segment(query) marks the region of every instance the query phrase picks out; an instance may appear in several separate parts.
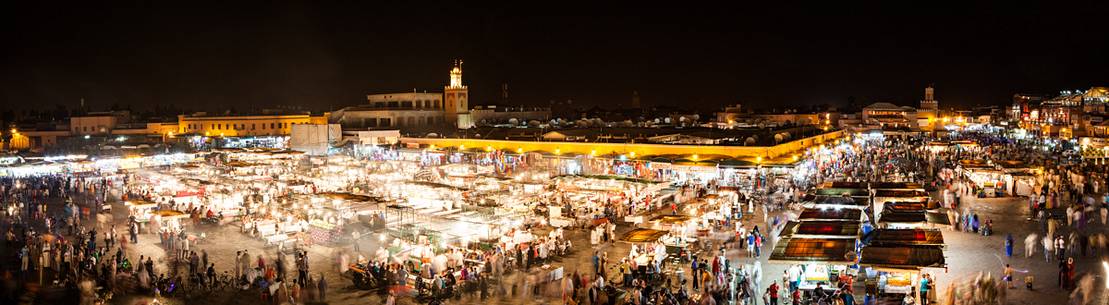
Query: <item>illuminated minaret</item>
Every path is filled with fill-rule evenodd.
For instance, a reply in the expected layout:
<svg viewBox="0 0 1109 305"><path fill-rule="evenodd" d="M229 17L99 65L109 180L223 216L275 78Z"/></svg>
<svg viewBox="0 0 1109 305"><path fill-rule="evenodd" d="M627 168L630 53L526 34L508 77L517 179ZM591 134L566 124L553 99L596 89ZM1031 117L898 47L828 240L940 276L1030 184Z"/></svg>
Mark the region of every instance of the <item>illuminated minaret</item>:
<svg viewBox="0 0 1109 305"><path fill-rule="evenodd" d="M453 67L450 72L450 84L444 88L444 109L445 121L459 128L469 128L471 124L470 119L468 105L468 88L462 84L462 60L456 60Z"/></svg>
<svg viewBox="0 0 1109 305"><path fill-rule="evenodd" d="M462 60L455 60L454 66L450 72L450 84L448 88L465 88L462 84L462 72L461 68Z"/></svg>
<svg viewBox="0 0 1109 305"><path fill-rule="evenodd" d="M932 85L925 88L924 100L920 101L920 109L927 110L938 110L938 102L934 98L934 89Z"/></svg>

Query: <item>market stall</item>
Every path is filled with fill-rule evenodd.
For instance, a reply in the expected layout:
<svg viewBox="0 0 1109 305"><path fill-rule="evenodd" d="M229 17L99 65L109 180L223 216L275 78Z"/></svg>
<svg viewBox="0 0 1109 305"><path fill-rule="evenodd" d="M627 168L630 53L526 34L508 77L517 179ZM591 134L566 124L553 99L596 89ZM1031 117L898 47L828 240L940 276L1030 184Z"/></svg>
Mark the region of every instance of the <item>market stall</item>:
<svg viewBox="0 0 1109 305"><path fill-rule="evenodd" d="M872 199L874 210L874 219L880 219L886 202L918 202L929 203L931 199L927 192L919 190L889 190L881 189L879 190L875 190Z"/></svg>
<svg viewBox="0 0 1109 305"><path fill-rule="evenodd" d="M848 267L856 262L856 240L839 238L786 238L780 240L775 246L769 258L769 263L790 265L788 274L792 283L797 283L797 288L805 292L811 292L819 283L826 292L833 292L837 289L835 283L839 281L840 275L852 275L858 272Z"/></svg>
<svg viewBox="0 0 1109 305"><path fill-rule="evenodd" d="M937 270L946 268L945 258L943 253L944 241L941 231L936 230L914 229L879 229L865 239L866 246L862 248L859 264L865 268L869 278L877 279L867 285L872 285L877 288L879 295L892 295L890 299L899 299L898 295L913 294L914 298L919 299L919 287L914 287L920 280L921 273L929 268Z"/></svg>

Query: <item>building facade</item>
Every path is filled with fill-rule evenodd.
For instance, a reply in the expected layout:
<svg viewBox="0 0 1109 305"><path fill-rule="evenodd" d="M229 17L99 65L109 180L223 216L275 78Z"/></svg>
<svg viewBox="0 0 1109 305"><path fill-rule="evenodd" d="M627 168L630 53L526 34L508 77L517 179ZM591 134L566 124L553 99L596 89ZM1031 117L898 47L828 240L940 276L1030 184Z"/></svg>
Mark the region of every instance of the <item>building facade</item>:
<svg viewBox="0 0 1109 305"><path fill-rule="evenodd" d="M469 102L468 87L462 84L462 71L461 69L462 61L456 61L454 66L450 72L450 84L444 87L445 115L448 122L461 129L472 128L473 122L469 112Z"/></svg>
<svg viewBox="0 0 1109 305"><path fill-rule="evenodd" d="M388 129L397 128L408 131L422 130L430 128L453 127L464 129L472 127L474 121L469 108L469 100L468 87L463 84L462 77L461 61L456 61L449 73L449 82L442 93L432 93L424 92L373 94L367 96L367 104L342 108L331 113L328 119L330 123L339 124L345 129Z"/></svg>
<svg viewBox="0 0 1109 305"><path fill-rule="evenodd" d="M489 105L485 106L476 106L470 112L471 119L475 124L488 125L492 125L510 123L515 119L519 125L529 121L537 121L544 122L551 119L551 113L550 108L534 107L501 107L494 105Z"/></svg>
<svg viewBox="0 0 1109 305"><path fill-rule="evenodd" d="M899 106L889 103L875 103L868 106L864 107L861 113L861 117L863 124L871 126L876 126L880 128L908 128L913 129L918 128L918 123L916 118L917 112L915 108L906 106Z"/></svg>
<svg viewBox="0 0 1109 305"><path fill-rule="evenodd" d="M327 112L322 116L313 116L309 114L252 115L209 115L205 113L198 113L191 115L178 115L177 134L182 135L216 136L225 137L264 136L288 136L291 132L293 125L302 124L326 124Z"/></svg>

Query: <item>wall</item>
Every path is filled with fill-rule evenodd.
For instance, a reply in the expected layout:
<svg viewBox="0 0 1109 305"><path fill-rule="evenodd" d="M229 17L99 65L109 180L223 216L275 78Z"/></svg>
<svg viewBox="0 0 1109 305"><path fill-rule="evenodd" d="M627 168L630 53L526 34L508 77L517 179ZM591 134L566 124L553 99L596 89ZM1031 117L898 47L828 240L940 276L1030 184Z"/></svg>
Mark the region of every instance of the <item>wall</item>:
<svg viewBox="0 0 1109 305"><path fill-rule="evenodd" d="M545 110L529 111L497 111L493 109L476 108L476 109L471 110L471 118L473 122L480 123L484 122L489 124L504 123L514 118L518 120L522 123L531 120L536 120L544 122L550 119L551 113L549 109Z"/></svg>
<svg viewBox="0 0 1109 305"><path fill-rule="evenodd" d="M309 124L314 120L308 115L302 114L300 115L268 115L246 116L188 116L180 115L178 122L178 134L192 134L208 136L224 136L228 137L249 136L284 136L290 134L292 126L296 124Z"/></svg>
<svg viewBox="0 0 1109 305"><path fill-rule="evenodd" d="M31 149L31 139L26 135L22 133L16 133L11 135L11 137L8 143L5 143L10 151L15 151L22 150Z"/></svg>
<svg viewBox="0 0 1109 305"><path fill-rule="evenodd" d="M94 116L72 117L70 119L70 130L73 135L101 135L106 134L116 127L117 119L115 116L106 115L104 116Z"/></svg>
<svg viewBox="0 0 1109 305"><path fill-rule="evenodd" d="M60 138L65 138L70 136L70 132L66 130L53 130L51 131L26 131L18 133L16 140L12 142L14 150L29 149L35 151L39 151L45 148L53 146L57 144Z"/></svg>
<svg viewBox="0 0 1109 305"><path fill-rule="evenodd" d="M421 93L411 92L409 93L392 93L367 95L367 101L370 107L383 108L404 108L427 109L432 109L443 110L442 93Z"/></svg>
<svg viewBox="0 0 1109 305"><path fill-rule="evenodd" d="M420 127L430 125L444 125L444 113L440 110L395 110L350 107L345 109L331 113L329 121L331 123L339 124L348 129L359 129L389 127ZM388 119L387 124L385 120L381 119Z"/></svg>
<svg viewBox="0 0 1109 305"><path fill-rule="evenodd" d="M762 157L768 159L790 156L809 147L836 140L844 135L843 131L834 131L825 134L784 143L769 147L692 145L645 144L633 143L545 142L447 138L401 138L401 142L407 144L435 145L439 147L457 147L461 145L467 148L507 150L515 151L519 149L526 152L541 151L562 154L598 155L613 154L628 154L633 152L638 156L665 155L683 155L687 156L698 155L706 156L711 155L722 155L740 158L749 158Z"/></svg>
<svg viewBox="0 0 1109 305"><path fill-rule="evenodd" d="M311 155L322 155L326 154L331 143L336 142L342 135L341 127L337 124L302 124L298 125L293 125L290 140L290 148L296 150L305 152Z"/></svg>
<svg viewBox="0 0 1109 305"><path fill-rule="evenodd" d="M459 114L468 113L469 109L468 102L468 90L466 86L456 87L451 87L447 86L444 90L445 117L448 124L462 128L467 126L460 126L465 124L464 120L459 120Z"/></svg>
<svg viewBox="0 0 1109 305"><path fill-rule="evenodd" d="M399 142L400 136L399 130L371 130L369 131L345 131L344 134L349 136L349 140L356 142L363 145L390 145Z"/></svg>

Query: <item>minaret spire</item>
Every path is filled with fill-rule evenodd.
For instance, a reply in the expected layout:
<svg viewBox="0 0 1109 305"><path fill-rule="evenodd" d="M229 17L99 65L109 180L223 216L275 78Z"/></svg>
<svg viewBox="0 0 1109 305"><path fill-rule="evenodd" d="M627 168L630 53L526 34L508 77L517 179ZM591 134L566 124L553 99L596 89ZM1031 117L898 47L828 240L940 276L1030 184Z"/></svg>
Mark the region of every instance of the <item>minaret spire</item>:
<svg viewBox="0 0 1109 305"><path fill-rule="evenodd" d="M462 86L462 60L455 60L454 65L450 73L450 87L455 88L461 88Z"/></svg>

